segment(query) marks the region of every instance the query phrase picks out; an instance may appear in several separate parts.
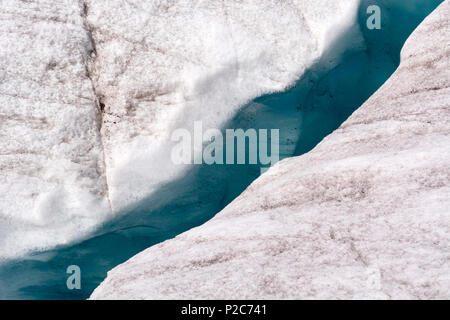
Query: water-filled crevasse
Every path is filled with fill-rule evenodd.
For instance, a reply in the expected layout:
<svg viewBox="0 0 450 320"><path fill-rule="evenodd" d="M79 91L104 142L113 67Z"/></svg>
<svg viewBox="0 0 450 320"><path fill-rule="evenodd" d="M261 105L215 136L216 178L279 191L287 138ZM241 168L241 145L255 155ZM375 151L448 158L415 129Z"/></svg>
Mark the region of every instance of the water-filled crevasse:
<svg viewBox="0 0 450 320"><path fill-rule="evenodd" d="M93 237L80 243L33 255L21 260L12 261L0 266L0 298L59 299L86 299L94 289L106 277L106 272L135 254L157 243L173 237L182 232L206 222L242 192L261 173L258 165L203 165L193 167L185 176L164 186L121 218L107 224ZM358 21L366 42L366 49L338 51L349 42L352 34L345 34L332 45L324 56L291 88L285 92L263 96L243 107L237 115L226 124L224 128L276 128L280 129L280 152L281 158L302 154L309 151L327 135L335 129L376 90L382 85L398 66L400 49L410 33L442 0L388 0L370 1L363 0L360 8ZM375 3L382 7L382 30L370 30L366 28L366 7ZM66 267L76 264L81 267L82 289L69 291L66 286ZM340 64L330 69L328 62L329 58L339 53Z"/></svg>

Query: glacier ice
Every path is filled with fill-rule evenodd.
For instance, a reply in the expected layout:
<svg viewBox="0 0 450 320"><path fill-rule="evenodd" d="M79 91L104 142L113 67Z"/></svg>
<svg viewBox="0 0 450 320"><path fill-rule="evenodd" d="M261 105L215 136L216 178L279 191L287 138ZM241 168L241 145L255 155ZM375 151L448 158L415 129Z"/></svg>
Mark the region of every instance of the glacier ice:
<svg viewBox="0 0 450 320"><path fill-rule="evenodd" d="M248 166L225 168L214 166L192 168L171 165L169 135L175 128L189 125L199 118L210 127L250 127L255 128L282 127L281 148L283 158L306 152L336 127L386 79L396 66L401 45L413 28L439 1L379 2L398 11L412 18L409 23L392 21L390 40L382 43L387 61L375 62L378 52L367 54L367 43L378 42L355 23L366 3L358 1L247 1L243 2L185 1L144 2L138 1L85 1L53 7L47 0L31 4L9 0L1 14L10 18L25 13L14 30L21 28L18 34L5 32L0 41L14 42L25 48L25 44L18 40L25 34L32 38L35 28L39 33L36 50L27 51L30 57L19 76L5 67L24 64L16 60L1 65L7 77L3 85L14 83L12 96L5 105L5 114L14 120L4 125L6 137L16 136L26 152L29 145L52 152L52 156L37 156L33 148L28 162L1 172L5 181L0 220L0 256L21 256L25 251L50 248L84 238L89 231L95 230L94 237L80 243L35 254L11 262L0 269L0 281L9 280L0 286L0 297L58 297L65 282L58 270L74 263L74 256L82 266L87 281L82 291L70 297L86 297L105 275L106 271L147 247L205 222L243 191L259 174L259 168ZM23 106L26 114L42 113L58 125L49 130L27 133L30 122L34 131L39 130L29 118L17 117L7 105ZM35 85L43 86L33 91L33 107L22 104L18 90L23 87L24 92ZM3 54L18 60L11 51L24 52L10 45L4 45ZM356 90L351 85L360 78L366 81L368 87ZM7 161L23 161L23 157L15 150ZM334 86L336 99L327 99L328 88ZM346 76L359 68L361 73L349 81ZM350 102L345 100L347 90L356 91ZM47 104L46 95L55 98L58 104ZM296 85L285 93L261 95L286 89ZM51 34L55 30L61 33L61 39ZM49 27L36 28L36 21ZM7 27L10 20L4 18L1 22ZM380 65L387 67L380 72L375 72ZM9 145L13 139L1 140ZM56 40L62 48L53 46Z"/></svg>

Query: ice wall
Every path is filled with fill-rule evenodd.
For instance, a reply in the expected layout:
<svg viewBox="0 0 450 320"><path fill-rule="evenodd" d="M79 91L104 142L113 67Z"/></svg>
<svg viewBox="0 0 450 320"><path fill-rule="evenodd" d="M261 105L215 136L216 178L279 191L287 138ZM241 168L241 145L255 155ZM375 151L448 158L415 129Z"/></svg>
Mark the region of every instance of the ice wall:
<svg viewBox="0 0 450 320"><path fill-rule="evenodd" d="M301 156L283 160L259 178L226 208L205 224L143 251L109 272L107 278L92 294L91 299L412 299L446 299L450 297L449 256L450 234L450 148L450 57L449 53L450 21L450 1L445 1L416 30L408 40L402 52L400 67L388 81L345 122L311 151Z"/></svg>
<svg viewBox="0 0 450 320"><path fill-rule="evenodd" d="M45 0L35 1L1 0L0 5L0 223L0 259L19 255L28 250L48 248L57 244L64 244L83 237L103 219L107 217L110 210L105 173L102 143L99 130L101 119L92 82L87 71L89 49L91 44L81 13L81 7L77 1L57 1Z"/></svg>

